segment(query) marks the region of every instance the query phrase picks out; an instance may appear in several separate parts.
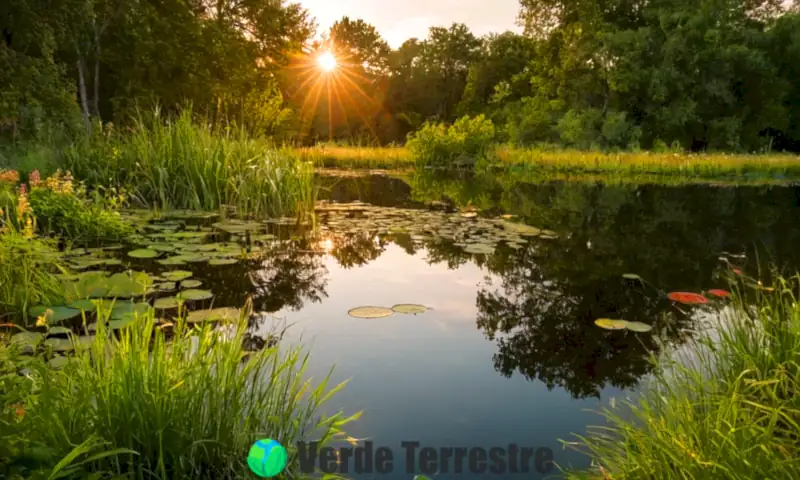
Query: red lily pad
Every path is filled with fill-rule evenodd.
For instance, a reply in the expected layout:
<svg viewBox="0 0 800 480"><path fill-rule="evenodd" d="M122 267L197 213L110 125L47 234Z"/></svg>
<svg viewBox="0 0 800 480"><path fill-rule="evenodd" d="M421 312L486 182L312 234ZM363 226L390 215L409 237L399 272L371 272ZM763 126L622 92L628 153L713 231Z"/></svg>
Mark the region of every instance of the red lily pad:
<svg viewBox="0 0 800 480"><path fill-rule="evenodd" d="M712 289L707 291L707 293L716 297L723 298L729 297L730 296L730 292L720 289Z"/></svg>
<svg viewBox="0 0 800 480"><path fill-rule="evenodd" d="M702 295L696 293L686 292L671 292L666 296L671 300L679 303L691 305L692 304L708 304L708 299Z"/></svg>
<svg viewBox="0 0 800 480"><path fill-rule="evenodd" d="M735 268L733 268L732 271L737 275L742 276L744 275L741 269Z"/></svg>

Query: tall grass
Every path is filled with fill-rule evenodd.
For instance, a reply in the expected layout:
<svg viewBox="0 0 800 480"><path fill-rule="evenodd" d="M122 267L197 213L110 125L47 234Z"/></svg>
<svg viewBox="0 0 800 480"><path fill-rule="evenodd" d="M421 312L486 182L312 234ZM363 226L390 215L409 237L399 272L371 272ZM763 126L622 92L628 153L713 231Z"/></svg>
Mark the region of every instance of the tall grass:
<svg viewBox="0 0 800 480"><path fill-rule="evenodd" d="M591 455L599 473L571 473L572 478L639 479L712 479L800 478L800 301L800 276L778 280L773 293L757 292L753 298L740 292L730 306L712 318L711 323L688 348L660 360L658 372L644 388L643 393L629 403L604 411L606 425L590 429L588 435L579 437L578 447Z"/></svg>
<svg viewBox="0 0 800 480"><path fill-rule="evenodd" d="M243 128L219 129L193 121L190 110L173 119L162 119L157 111L149 117L140 116L129 130L121 131L107 130L75 144L65 152L65 164L77 178L94 185L126 187L133 198L144 204L162 209L181 208L213 210L225 205L235 206L243 214L280 216L294 213L314 202L313 166L288 150L275 148L268 140L250 137Z"/></svg>
<svg viewBox="0 0 800 480"><path fill-rule="evenodd" d="M0 438L26 446L14 459L4 459L9 470L21 471L32 460L25 455L36 450L40 470L51 469L75 447L91 439L106 451L120 449L137 453L120 453L84 463L82 471L146 478L206 478L210 479L243 478L251 475L246 463L247 451L256 440L273 437L289 450L289 464L285 474L288 479L300 476L295 445L298 440L331 440L348 420L338 414L328 417L320 415L319 409L342 385L327 390L327 377L315 387L303 374L308 357L298 348L273 347L249 353L242 347L248 319L246 314L223 329L193 328L180 320L171 339L158 327L152 315L145 316L115 337L106 335L102 325L87 348L78 348L74 359L61 370L53 370L40 360L26 363L35 384L18 400L24 405L24 416L16 422L0 423Z"/></svg>
<svg viewBox="0 0 800 480"><path fill-rule="evenodd" d="M494 168L508 169L513 174L540 178L556 175L598 175L637 176L648 175L665 178L678 178L695 181L721 179L758 180L767 177L780 180L800 180L800 156L787 154L774 154L752 155L627 152L613 153L557 149L523 148L495 145L486 153L486 157ZM316 147L299 150L300 156L314 162L318 166L333 168L409 169L416 167L417 159L409 149L402 147L368 148L340 147Z"/></svg>

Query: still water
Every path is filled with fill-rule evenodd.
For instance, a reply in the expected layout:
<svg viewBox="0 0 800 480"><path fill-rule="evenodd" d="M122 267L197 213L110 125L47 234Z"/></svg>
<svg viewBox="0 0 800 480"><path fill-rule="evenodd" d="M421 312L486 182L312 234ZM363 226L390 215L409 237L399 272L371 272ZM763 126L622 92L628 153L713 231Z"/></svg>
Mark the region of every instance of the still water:
<svg viewBox="0 0 800 480"><path fill-rule="evenodd" d="M407 472L403 442L419 442L420 447L544 447L552 449L555 463L565 467L588 467L588 459L560 444L603 420L592 411L633 392L639 380L651 370L645 353L657 349L656 337L678 347L692 324L690 312L677 310L663 292L726 288L719 274L732 266L755 272L758 264L772 263L793 271L800 253L799 188L627 185L615 186L581 183L512 184L495 179L409 179L375 176L358 178L321 178L322 196L334 202L360 202L390 208L455 211L468 209L494 216L506 214L557 234L557 239L535 239L515 248L498 247L492 254L471 254L449 241L401 230L387 232L357 211L318 217L325 229L314 245L298 247L243 270L237 269L207 282L232 306L253 294L255 307L293 324L284 341L311 347L309 374L322 379L333 366L332 383L350 380L345 389L330 401L328 411L363 412L362 418L348 426L348 435L393 450L394 460L391 474L348 474L356 478L410 479L418 472ZM359 320L348 315L348 310L362 305L387 306L405 303L422 304L432 309L422 314ZM602 330L592 323L599 318L620 318L654 325L653 331L645 334ZM530 473L451 473L437 472L436 478L546 478L532 464ZM647 285L623 278L624 273L636 273L648 281Z"/></svg>

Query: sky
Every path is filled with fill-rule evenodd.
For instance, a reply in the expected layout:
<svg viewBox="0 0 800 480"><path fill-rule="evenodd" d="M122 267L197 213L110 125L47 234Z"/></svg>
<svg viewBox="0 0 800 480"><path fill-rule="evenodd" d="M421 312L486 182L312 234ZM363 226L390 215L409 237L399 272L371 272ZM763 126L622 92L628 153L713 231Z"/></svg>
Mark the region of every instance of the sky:
<svg viewBox="0 0 800 480"><path fill-rule="evenodd" d="M413 37L425 38L430 26L448 26L455 22L466 24L477 37L492 32L521 31L515 24L519 6L519 0L298 0L317 19L319 33L327 31L334 22L346 15L354 19L360 18L376 27L385 40L394 48L398 47L406 40Z"/></svg>

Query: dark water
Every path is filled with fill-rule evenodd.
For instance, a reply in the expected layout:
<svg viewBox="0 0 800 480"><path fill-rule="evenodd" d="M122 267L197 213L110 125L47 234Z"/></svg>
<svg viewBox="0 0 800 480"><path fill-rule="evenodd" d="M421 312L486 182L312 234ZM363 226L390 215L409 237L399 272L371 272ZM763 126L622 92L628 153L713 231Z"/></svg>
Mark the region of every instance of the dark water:
<svg viewBox="0 0 800 480"><path fill-rule="evenodd" d="M656 338L680 346L692 317L675 309L662 292L707 290L726 286L718 277L730 264L755 275L759 264L773 263L793 273L800 253L800 189L792 187L610 186L577 183L515 184L493 179L416 179L408 181L382 176L363 178L322 178L323 196L338 202L360 201L382 206L422 207L432 201L453 207L472 206L486 212L515 214L530 224L559 233L557 241L533 241L522 250L501 249L489 256L471 255L446 242L414 241L406 235L383 236L357 231L317 242L314 254L303 241L283 249L280 254L199 277L218 295L218 302L238 306L250 294L256 307L294 324L286 341L308 344L312 351L308 374L321 379L335 366L332 382L351 380L328 406L349 414L364 410L363 416L346 428L351 436L394 451L392 473L353 475L358 478L410 479L402 442L419 442L421 447L543 447L552 449L556 464L586 468L588 459L563 447L559 441L602 421L592 410L629 393L650 369L645 353L657 349ZM347 311L361 305L390 305L416 302L433 308L428 313L368 320L349 317ZM621 318L655 325L650 335L601 330L592 323L598 318ZM531 473L440 473L437 478L541 478L531 460ZM654 286L647 286L621 276L635 272Z"/></svg>

